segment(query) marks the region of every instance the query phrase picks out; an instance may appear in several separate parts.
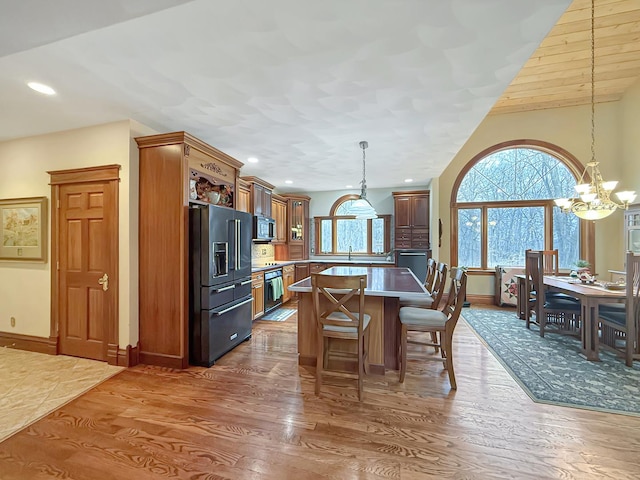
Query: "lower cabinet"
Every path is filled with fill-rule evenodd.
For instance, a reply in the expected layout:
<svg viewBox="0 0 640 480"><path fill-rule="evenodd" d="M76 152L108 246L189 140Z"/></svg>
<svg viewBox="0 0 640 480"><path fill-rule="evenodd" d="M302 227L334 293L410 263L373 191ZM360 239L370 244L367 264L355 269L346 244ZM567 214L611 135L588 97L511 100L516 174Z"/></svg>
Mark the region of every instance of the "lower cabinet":
<svg viewBox="0 0 640 480"><path fill-rule="evenodd" d="M284 288L283 299L283 303L284 303L290 300L293 293L289 291L288 288L291 284L295 283L295 265L287 265L283 267L283 280Z"/></svg>
<svg viewBox="0 0 640 480"><path fill-rule="evenodd" d="M260 317L264 314L264 272L257 272L252 274L252 293L253 297L252 310L252 317L254 320Z"/></svg>
<svg viewBox="0 0 640 480"><path fill-rule="evenodd" d="M334 265L326 263L311 263L310 266L310 274L319 273L325 270L334 266Z"/></svg>

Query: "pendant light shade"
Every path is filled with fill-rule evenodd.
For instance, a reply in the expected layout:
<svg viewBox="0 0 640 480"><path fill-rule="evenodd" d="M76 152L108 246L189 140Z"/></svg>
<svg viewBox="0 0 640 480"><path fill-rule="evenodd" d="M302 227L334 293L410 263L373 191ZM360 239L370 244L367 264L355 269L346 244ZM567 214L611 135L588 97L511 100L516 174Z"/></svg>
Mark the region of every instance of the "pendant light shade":
<svg viewBox="0 0 640 480"><path fill-rule="evenodd" d="M363 177L361 183L361 192L360 197L351 203L348 214L355 215L356 219L370 219L377 218L377 214L374 208L368 200L367 198L366 185L366 156L365 151L368 146L368 141L361 141L359 144L363 152L362 163L363 161Z"/></svg>

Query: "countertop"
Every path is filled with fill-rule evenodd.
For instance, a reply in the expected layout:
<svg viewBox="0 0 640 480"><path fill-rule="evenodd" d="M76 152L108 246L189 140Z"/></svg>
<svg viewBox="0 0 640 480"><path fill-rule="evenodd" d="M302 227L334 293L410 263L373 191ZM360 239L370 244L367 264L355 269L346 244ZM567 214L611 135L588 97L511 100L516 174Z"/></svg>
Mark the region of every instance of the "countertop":
<svg viewBox="0 0 640 480"><path fill-rule="evenodd" d="M395 261L379 260L350 260L328 259L308 259L310 260L286 261L275 261L275 265L257 266L252 266L252 273L263 271L267 271L281 268L286 265L292 265L304 263L312 264L310 263L349 265L357 266L358 265L387 265L391 266L395 265Z"/></svg>
<svg viewBox="0 0 640 480"><path fill-rule="evenodd" d="M403 267L382 268L376 267L337 266L325 270L320 274L333 275L356 275L367 274L367 286L365 290L365 296L374 296L397 297L421 299L429 295L423 285L415 276L410 269ZM308 277L289 286L290 291L306 293L311 293L311 279Z"/></svg>

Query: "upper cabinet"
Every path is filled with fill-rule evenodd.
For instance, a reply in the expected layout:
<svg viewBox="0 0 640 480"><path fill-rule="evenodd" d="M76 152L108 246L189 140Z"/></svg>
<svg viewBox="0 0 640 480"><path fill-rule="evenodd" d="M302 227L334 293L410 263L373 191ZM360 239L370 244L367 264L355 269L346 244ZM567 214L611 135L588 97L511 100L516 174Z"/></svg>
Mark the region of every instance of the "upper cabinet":
<svg viewBox="0 0 640 480"><path fill-rule="evenodd" d="M272 210L271 199L274 186L257 177L247 177L249 176L240 178L250 186L251 198L251 213L257 216L272 217Z"/></svg>
<svg viewBox="0 0 640 480"><path fill-rule="evenodd" d="M411 248L430 249L429 236L430 216L429 212L430 200L430 191L408 191L406 192L393 192L394 202L394 224L395 248L400 249Z"/></svg>
<svg viewBox="0 0 640 480"><path fill-rule="evenodd" d="M275 245L275 256L276 260L305 260L309 258L309 247L310 243L309 232L309 207L310 197L303 195L289 194L281 195L287 202L287 219L286 244Z"/></svg>
<svg viewBox="0 0 640 480"><path fill-rule="evenodd" d="M271 209L272 217L275 221L276 232L272 243L286 243L287 239L287 199L276 194L272 194L271 199Z"/></svg>
<svg viewBox="0 0 640 480"><path fill-rule="evenodd" d="M635 204L630 206L628 210L625 211L624 225L625 231L625 252L630 251L637 255L640 254L640 204Z"/></svg>
<svg viewBox="0 0 640 480"><path fill-rule="evenodd" d="M250 185L245 181L238 177L236 185L236 210L245 212L252 213L251 206L251 196Z"/></svg>

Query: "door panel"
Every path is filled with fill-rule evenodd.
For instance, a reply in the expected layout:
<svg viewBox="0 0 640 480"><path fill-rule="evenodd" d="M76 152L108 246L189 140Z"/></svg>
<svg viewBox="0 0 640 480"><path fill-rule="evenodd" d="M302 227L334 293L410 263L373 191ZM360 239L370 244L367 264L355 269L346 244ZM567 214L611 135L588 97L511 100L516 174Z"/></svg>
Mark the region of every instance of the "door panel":
<svg viewBox="0 0 640 480"><path fill-rule="evenodd" d="M115 253L111 247L117 235L117 230L111 227L117 214L116 209L115 188L108 182L60 185L59 190L59 259L59 353L106 361L109 329L116 311L113 283L117 274L115 270ZM111 286L105 282L105 274L111 277Z"/></svg>

